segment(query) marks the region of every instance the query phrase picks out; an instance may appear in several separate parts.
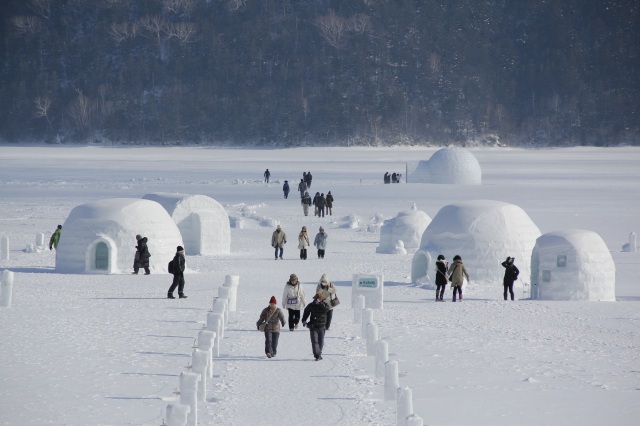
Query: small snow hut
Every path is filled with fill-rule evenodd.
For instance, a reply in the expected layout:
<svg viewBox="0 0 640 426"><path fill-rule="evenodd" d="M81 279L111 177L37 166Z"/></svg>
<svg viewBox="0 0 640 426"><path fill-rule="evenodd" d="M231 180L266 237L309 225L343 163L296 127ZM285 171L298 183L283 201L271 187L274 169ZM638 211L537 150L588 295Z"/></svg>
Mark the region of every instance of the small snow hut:
<svg viewBox="0 0 640 426"><path fill-rule="evenodd" d="M415 183L452 184L475 185L480 185L482 180L482 174L480 164L474 155L469 151L463 148L457 147L447 147L439 150L434 153L429 160L416 162L407 162L406 167L406 183Z"/></svg>
<svg viewBox="0 0 640 426"><path fill-rule="evenodd" d="M412 253L416 251L420 246L421 237L432 219L425 212L418 210L414 203L410 210L400 212L395 218L385 220L380 231L380 241L379 245L376 249L376 253L393 254L398 254L397 242L402 241L407 252Z"/></svg>

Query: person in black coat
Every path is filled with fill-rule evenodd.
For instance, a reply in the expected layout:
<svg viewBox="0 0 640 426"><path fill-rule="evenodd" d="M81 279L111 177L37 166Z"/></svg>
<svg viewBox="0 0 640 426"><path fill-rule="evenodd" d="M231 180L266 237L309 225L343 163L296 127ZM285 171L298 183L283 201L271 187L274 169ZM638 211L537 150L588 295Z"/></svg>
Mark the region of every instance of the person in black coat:
<svg viewBox="0 0 640 426"><path fill-rule="evenodd" d="M150 275L149 263L150 265L150 253L148 249L147 243L148 239L140 235L136 235L136 239L138 244L136 247L136 251L133 268L134 268L134 272L131 274L138 274L140 268L143 268L145 271L145 275Z"/></svg>
<svg viewBox="0 0 640 426"><path fill-rule="evenodd" d="M307 172L305 179L305 181L307 185L307 189L311 189L312 177L310 170L309 172Z"/></svg>
<svg viewBox="0 0 640 426"><path fill-rule="evenodd" d="M505 269L505 273L503 281L504 291L504 300L507 300L507 292L509 292L512 301L514 300L514 296L513 287L514 281L517 280L519 273L519 269L515 266L514 262L515 258L509 257L501 264Z"/></svg>
<svg viewBox="0 0 640 426"><path fill-rule="evenodd" d="M283 191L285 200L286 199L288 198L288 195L290 191L290 187L288 182L289 181L285 180L283 186Z"/></svg>
<svg viewBox="0 0 640 426"><path fill-rule="evenodd" d="M179 298L187 298L183 291L185 283L184 277L185 263L184 248L181 246L177 246L177 251L174 257L173 262L173 281L171 286L168 292L167 298L172 299L176 299L173 295L174 290L178 287L178 292Z"/></svg>
<svg viewBox="0 0 640 426"><path fill-rule="evenodd" d="M267 168L265 172L264 173L264 181L267 183L269 183L269 179L271 174L268 168Z"/></svg>
<svg viewBox="0 0 640 426"><path fill-rule="evenodd" d="M323 301L324 297L322 293L318 293L313 297L313 301L305 307L302 322L303 326L308 327L310 331L310 337L312 346L312 350L316 361L322 360L322 351L324 342L324 338L326 326L327 313L331 308Z"/></svg>
<svg viewBox="0 0 640 426"><path fill-rule="evenodd" d="M438 255L436 263L436 278L435 280L437 288L436 289L436 302L444 302L443 297L448 281L447 273L448 271L449 265L446 261L444 255Z"/></svg>

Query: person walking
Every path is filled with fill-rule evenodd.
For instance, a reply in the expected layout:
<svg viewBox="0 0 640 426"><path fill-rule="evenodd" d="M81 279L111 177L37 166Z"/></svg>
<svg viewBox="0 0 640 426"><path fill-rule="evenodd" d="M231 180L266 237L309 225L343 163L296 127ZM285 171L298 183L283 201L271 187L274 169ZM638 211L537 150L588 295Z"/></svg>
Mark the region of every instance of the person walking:
<svg viewBox="0 0 640 426"><path fill-rule="evenodd" d="M285 179L282 190L283 188L284 198L287 199L288 199L288 195L290 191L290 187L288 181L286 180Z"/></svg>
<svg viewBox="0 0 640 426"><path fill-rule="evenodd" d="M277 306L277 302L275 296L272 296L267 307L263 309L256 324L256 325L260 331L260 324L265 324L264 330L265 340L265 353L268 358L276 357L280 331L280 327L285 325L285 318L283 313Z"/></svg>
<svg viewBox="0 0 640 426"><path fill-rule="evenodd" d="M317 249L318 258L323 259L325 255L326 243L328 236L324 231L323 227L320 227L319 230L318 234L316 234L314 241L314 245Z"/></svg>
<svg viewBox="0 0 640 426"><path fill-rule="evenodd" d="M281 225L278 224L275 231L273 232L271 242L272 247L274 247L275 251L275 259L276 261L279 257L282 261L283 257L283 248L287 241L285 232L282 230Z"/></svg>
<svg viewBox="0 0 640 426"><path fill-rule="evenodd" d="M300 259L302 260L306 260L307 258L307 249L310 245L310 240L308 235L306 226L303 226L299 234L298 239L298 243L299 241L298 247L300 250Z"/></svg>
<svg viewBox="0 0 640 426"><path fill-rule="evenodd" d="M327 313L330 309L328 305L323 301L324 297L321 292L314 295L312 303L311 303L305 307L302 320L303 326L308 327L310 331L310 338L314 357L316 361L322 360L322 352L324 344L324 338L326 327L326 317Z"/></svg>
<svg viewBox="0 0 640 426"><path fill-rule="evenodd" d="M334 284L330 282L326 273L323 273L320 279L320 281L316 288L316 294L322 293L323 299L329 307L329 309L326 314L325 330L329 331L332 320L333 308L332 302L336 297L336 288Z"/></svg>
<svg viewBox="0 0 640 426"><path fill-rule="evenodd" d="M305 180L307 187L307 189L311 189L312 177L310 170L306 175Z"/></svg>
<svg viewBox="0 0 640 426"><path fill-rule="evenodd" d="M331 217L332 213L333 202L334 200L333 196L329 190L326 196L326 204L327 212Z"/></svg>
<svg viewBox="0 0 640 426"><path fill-rule="evenodd" d="M305 294L304 290L298 280L296 274L291 274L289 279L285 285L282 300L283 308L288 310L288 322L290 331L297 329L300 321L300 311L306 306Z"/></svg>
<svg viewBox="0 0 640 426"><path fill-rule="evenodd" d="M384 180L384 184L389 184L390 182L390 176L388 172L385 172L385 174L383 178Z"/></svg>
<svg viewBox="0 0 640 426"><path fill-rule="evenodd" d="M447 274L449 269L449 265L444 256L441 254L437 257L436 266L436 280L435 280L437 288L436 289L436 302L444 302L443 297L446 287L448 280Z"/></svg>
<svg viewBox="0 0 640 426"><path fill-rule="evenodd" d="M453 297L452 301L456 303L456 291L459 295L459 300L462 301L462 286L464 281L464 277L466 277L467 281L470 282L469 276L464 265L460 256L456 255L453 259L453 263L450 268L449 278L453 292Z"/></svg>
<svg viewBox="0 0 640 426"><path fill-rule="evenodd" d="M312 204L314 205L314 216L319 216L319 210L318 205L317 203L320 196L320 193L318 192L317 191L313 198Z"/></svg>
<svg viewBox="0 0 640 426"><path fill-rule="evenodd" d="M184 293L184 289L185 281L184 277L185 265L185 252L183 246L177 246L177 251L173 259L172 263L173 277L173 281L171 286L168 291L167 298L171 299L175 299L173 293L177 286L179 298L188 298Z"/></svg>
<svg viewBox="0 0 640 426"><path fill-rule="evenodd" d="M133 267L135 271L131 274L138 274L140 268L144 268L145 272L145 276L150 274L149 266L150 262L149 260L151 256L147 245L148 239L138 234L136 237L137 243L136 250Z"/></svg>
<svg viewBox="0 0 640 426"><path fill-rule="evenodd" d="M298 185L298 191L300 192L300 196L302 199L304 195L307 190L307 185L304 180L305 179L301 179L299 184Z"/></svg>
<svg viewBox="0 0 640 426"><path fill-rule="evenodd" d="M270 174L268 167L264 173L264 182L269 183L269 180L271 173Z"/></svg>
<svg viewBox="0 0 640 426"><path fill-rule="evenodd" d="M50 238L50 240L49 247L51 251L54 248L58 249L57 248L57 246L60 240L62 229L62 225L58 225L56 229L52 234Z"/></svg>
<svg viewBox="0 0 640 426"><path fill-rule="evenodd" d="M308 216L310 205L311 207L312 202L311 197L310 197L308 192L306 190L305 193L301 200L301 203L303 207L303 212L305 216Z"/></svg>
<svg viewBox="0 0 640 426"><path fill-rule="evenodd" d="M325 217L325 213L326 199L324 195L324 193L321 193L316 203L316 206L318 210L318 216L321 217Z"/></svg>
<svg viewBox="0 0 640 426"><path fill-rule="evenodd" d="M503 294L505 302L507 299L507 292L509 292L512 302L514 299L514 294L513 289L514 281L518 279L519 269L515 266L514 262L515 258L507 257L505 261L501 264L505 269L505 273L503 281L504 292Z"/></svg>

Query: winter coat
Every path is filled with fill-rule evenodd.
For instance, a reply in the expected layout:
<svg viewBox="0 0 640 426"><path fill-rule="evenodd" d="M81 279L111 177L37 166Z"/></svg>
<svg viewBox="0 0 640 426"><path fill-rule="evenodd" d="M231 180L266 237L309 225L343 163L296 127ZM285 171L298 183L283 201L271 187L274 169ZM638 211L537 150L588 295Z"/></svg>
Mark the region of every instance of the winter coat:
<svg viewBox="0 0 640 426"><path fill-rule="evenodd" d="M310 246L310 242L308 234L306 231L302 231L299 233L298 240L299 244L298 245L298 249L305 249Z"/></svg>
<svg viewBox="0 0 640 426"><path fill-rule="evenodd" d="M173 268L174 272L173 275L182 275L184 274L185 266L185 257L183 253L176 253L173 259Z"/></svg>
<svg viewBox="0 0 640 426"><path fill-rule="evenodd" d="M443 260L437 260L436 263L436 280L435 278L436 285L446 285L448 282L447 271L448 273L448 262L447 262Z"/></svg>
<svg viewBox="0 0 640 426"><path fill-rule="evenodd" d="M326 196L326 206L330 208L332 208L333 203L334 199L331 193L329 192Z"/></svg>
<svg viewBox="0 0 640 426"><path fill-rule="evenodd" d="M324 208L326 205L327 204L325 196L320 195L316 201L316 206L319 208Z"/></svg>
<svg viewBox="0 0 640 426"><path fill-rule="evenodd" d="M271 246L275 248L276 246L283 249L284 243L285 245L287 241L285 232L281 229L279 233L277 229L276 231L273 232L271 242Z"/></svg>
<svg viewBox="0 0 640 426"><path fill-rule="evenodd" d="M282 304L283 308L288 309L300 310L305 307L306 303L304 290L301 285L299 281L294 286L289 280L285 285L282 300Z"/></svg>
<svg viewBox="0 0 640 426"><path fill-rule="evenodd" d="M288 182L285 182L283 186L283 192L288 193L290 192L290 187Z"/></svg>
<svg viewBox="0 0 640 426"><path fill-rule="evenodd" d="M309 328L320 328L326 326L326 319L327 313L331 308L325 303L314 299L304 310L302 321L303 323L307 322L307 318L309 318L308 324Z"/></svg>
<svg viewBox="0 0 640 426"><path fill-rule="evenodd" d="M63 231L59 228L57 228L51 236L49 246L50 250L52 248L57 248L61 235L61 231Z"/></svg>
<svg viewBox="0 0 640 426"><path fill-rule="evenodd" d="M320 197L320 193L318 192L317 192L314 197L313 200L312 204L316 206L317 206L317 202Z"/></svg>
<svg viewBox="0 0 640 426"><path fill-rule="evenodd" d="M301 200L301 204L305 204L309 206L313 203L312 202L311 197L307 194L303 196Z"/></svg>
<svg viewBox="0 0 640 426"><path fill-rule="evenodd" d="M466 270L462 261L460 260L455 260L449 269L450 273L450 279L452 287L462 286L465 276L468 282L470 281L469 276Z"/></svg>
<svg viewBox="0 0 640 426"><path fill-rule="evenodd" d="M511 284L516 280L517 280L519 273L519 269L511 262L504 261L501 266L505 267L504 283L507 284Z"/></svg>
<svg viewBox="0 0 640 426"><path fill-rule="evenodd" d="M306 174L305 181L307 185L307 186L311 186L310 185L312 181L312 176L310 172Z"/></svg>
<svg viewBox="0 0 640 426"><path fill-rule="evenodd" d="M264 332L280 332L280 327L285 325L285 318L283 313L280 309L276 307L274 312L269 305L261 312L259 319L256 324L256 328L257 327L268 319L269 319L265 328Z"/></svg>
<svg viewBox="0 0 640 426"><path fill-rule="evenodd" d="M298 191L302 193L304 193L307 189L307 185L304 181L300 180L302 181L298 184Z"/></svg>
<svg viewBox="0 0 640 426"><path fill-rule="evenodd" d="M332 283L328 283L328 286L323 286L324 283L319 283L316 288L316 293L322 293L324 297L323 299L328 305L330 310L332 310L334 306L331 306L330 300L334 300L336 292L336 286Z"/></svg>
<svg viewBox="0 0 640 426"><path fill-rule="evenodd" d="M149 267L149 259L151 255L148 249L147 242L148 241L147 237L143 237L142 239L138 240L137 250L138 256L138 262L141 267Z"/></svg>
<svg viewBox="0 0 640 426"><path fill-rule="evenodd" d="M326 248L326 243L328 235L328 234L323 232L321 233L319 232L315 237L314 242L314 246L319 250L325 250Z"/></svg>

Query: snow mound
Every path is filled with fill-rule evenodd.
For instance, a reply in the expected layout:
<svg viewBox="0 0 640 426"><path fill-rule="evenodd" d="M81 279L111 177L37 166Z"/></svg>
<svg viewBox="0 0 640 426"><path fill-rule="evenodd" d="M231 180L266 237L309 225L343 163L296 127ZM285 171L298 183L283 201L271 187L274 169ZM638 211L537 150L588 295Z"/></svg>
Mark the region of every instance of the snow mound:
<svg viewBox="0 0 640 426"><path fill-rule="evenodd" d="M482 173L480 165L475 156L469 151L463 148L457 147L446 147L435 152L430 159L426 161L412 162L407 162L406 183L413 183L454 184L473 185L481 185Z"/></svg>
<svg viewBox="0 0 640 426"><path fill-rule="evenodd" d="M403 211L399 213L395 218L385 220L380 231L380 241L379 246L375 249L377 253L393 254L398 253L397 246L397 241L403 241L405 252L415 252L420 246L421 238L428 225L431 223L431 219L425 212L418 210L414 205L411 210Z"/></svg>
<svg viewBox="0 0 640 426"><path fill-rule="evenodd" d="M212 198L202 195L197 195L170 193L154 193L147 194L142 198L157 202L163 206L177 225L182 235L186 255L217 255L230 253L231 236L230 227L230 222L227 212L221 204Z"/></svg>
<svg viewBox="0 0 640 426"><path fill-rule="evenodd" d="M586 230L573 229L546 233L537 239L532 256L531 278L532 288L532 298L543 300L583 301L615 301L615 265L611 255L605 243L597 233Z"/></svg>
<svg viewBox="0 0 640 426"><path fill-rule="evenodd" d="M151 272L166 272L168 262L172 259L178 245L183 245L182 237L178 228L165 209L159 204L153 201L140 199L118 198L90 202L74 207L63 225L63 232L56 253L56 273L101 273L108 274L127 273L132 271L137 242L135 237L138 234L148 238L148 247L151 254L150 265Z"/></svg>
<svg viewBox="0 0 640 426"><path fill-rule="evenodd" d="M460 255L473 282L488 281L492 284L501 283L504 276L504 269L501 265L507 256L514 257L521 276L516 283L516 287L522 287L523 283L529 284L531 254L537 238L541 235L540 230L520 207L500 201L484 200L474 200L448 205L440 209L423 234L420 247L413 257L411 275L413 282L426 275L428 271L435 271L435 260L440 253L451 263L453 256Z"/></svg>

